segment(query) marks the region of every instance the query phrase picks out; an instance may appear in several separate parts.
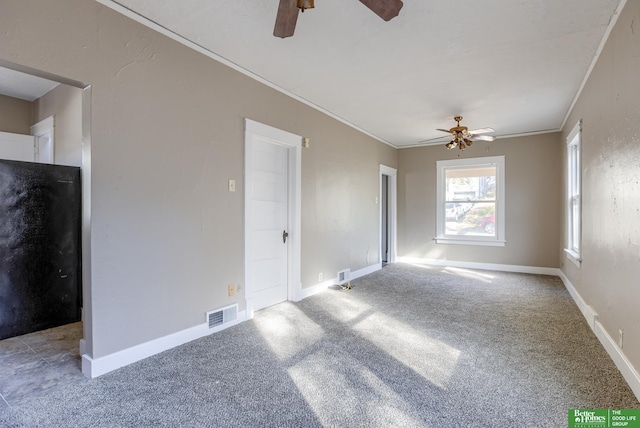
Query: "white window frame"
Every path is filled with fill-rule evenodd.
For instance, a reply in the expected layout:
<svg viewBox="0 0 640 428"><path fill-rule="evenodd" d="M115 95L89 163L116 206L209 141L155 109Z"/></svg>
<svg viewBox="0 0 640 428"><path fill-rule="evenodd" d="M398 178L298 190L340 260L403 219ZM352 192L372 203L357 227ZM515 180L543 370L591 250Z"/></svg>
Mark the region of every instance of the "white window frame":
<svg viewBox="0 0 640 428"><path fill-rule="evenodd" d="M567 137L566 141L567 147L567 194L566 217L567 237L565 252L570 260L580 268L581 262L581 219L582 215L581 210L581 145L582 119L574 127Z"/></svg>
<svg viewBox="0 0 640 428"><path fill-rule="evenodd" d="M505 235L505 195L505 155L484 157L436 161L437 171L437 182L436 221L437 221L435 242L439 244L455 244L470 245L493 246L505 246L506 242ZM446 230L445 206L446 200L446 169L453 168L486 167L489 166L496 167L496 206L495 219L496 231L495 236L447 235Z"/></svg>

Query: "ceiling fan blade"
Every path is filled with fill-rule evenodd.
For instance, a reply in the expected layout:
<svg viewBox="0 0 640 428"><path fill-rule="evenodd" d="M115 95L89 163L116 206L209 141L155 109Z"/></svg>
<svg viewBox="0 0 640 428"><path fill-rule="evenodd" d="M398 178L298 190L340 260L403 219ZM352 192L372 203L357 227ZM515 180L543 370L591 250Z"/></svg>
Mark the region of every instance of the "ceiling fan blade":
<svg viewBox="0 0 640 428"><path fill-rule="evenodd" d="M495 132L496 131L492 128L488 127L486 128L482 128L470 131L468 132L471 134L475 134L473 135L479 134Z"/></svg>
<svg viewBox="0 0 640 428"><path fill-rule="evenodd" d="M435 130L447 133L451 133L451 131L450 130L442 129L439 128Z"/></svg>
<svg viewBox="0 0 640 428"><path fill-rule="evenodd" d="M403 6L403 2L400 0L359 0L366 6L381 18L386 21L388 21L397 16L398 16L400 10Z"/></svg>
<svg viewBox="0 0 640 428"><path fill-rule="evenodd" d="M495 137L493 136L475 135L474 134L471 138L474 140L495 141Z"/></svg>
<svg viewBox="0 0 640 428"><path fill-rule="evenodd" d="M282 38L293 36L299 13L296 0L280 0L273 35Z"/></svg>

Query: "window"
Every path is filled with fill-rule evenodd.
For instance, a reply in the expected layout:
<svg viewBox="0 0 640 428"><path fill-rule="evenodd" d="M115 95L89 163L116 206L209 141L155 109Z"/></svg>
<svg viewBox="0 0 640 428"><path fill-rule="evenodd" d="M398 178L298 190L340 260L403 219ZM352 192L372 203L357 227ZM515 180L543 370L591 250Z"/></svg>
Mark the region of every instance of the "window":
<svg viewBox="0 0 640 428"><path fill-rule="evenodd" d="M580 266L581 228L581 161L580 157L581 135L581 121L579 121L567 137L567 210L567 246L565 251L573 262Z"/></svg>
<svg viewBox="0 0 640 428"><path fill-rule="evenodd" d="M436 243L497 246L505 246L505 182L504 178L505 162L504 156L495 156L477 158L437 161L437 230Z"/></svg>

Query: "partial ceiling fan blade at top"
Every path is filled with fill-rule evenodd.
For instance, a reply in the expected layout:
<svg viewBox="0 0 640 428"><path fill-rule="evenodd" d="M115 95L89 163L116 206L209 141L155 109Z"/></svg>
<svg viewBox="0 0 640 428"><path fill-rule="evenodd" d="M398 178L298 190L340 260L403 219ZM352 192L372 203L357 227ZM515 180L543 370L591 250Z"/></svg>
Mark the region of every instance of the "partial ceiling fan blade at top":
<svg viewBox="0 0 640 428"><path fill-rule="evenodd" d="M494 132L496 131L492 128L488 127L486 128L482 128L470 131L468 131L469 133L474 135L488 133Z"/></svg>
<svg viewBox="0 0 640 428"><path fill-rule="evenodd" d="M397 16L398 16L400 10L403 6L403 2L400 0L360 0L360 2L366 6L381 18L386 21L388 21Z"/></svg>
<svg viewBox="0 0 640 428"><path fill-rule="evenodd" d="M299 9L297 6L297 0L280 0L278 9L276 19L273 35L277 37L284 38L293 36L295 29L299 13Z"/></svg>
<svg viewBox="0 0 640 428"><path fill-rule="evenodd" d="M471 138L474 140L493 141L495 140L495 137L493 136L477 135L473 135Z"/></svg>
<svg viewBox="0 0 640 428"><path fill-rule="evenodd" d="M442 129L439 128L435 130L447 133L451 133L451 131L450 130Z"/></svg>

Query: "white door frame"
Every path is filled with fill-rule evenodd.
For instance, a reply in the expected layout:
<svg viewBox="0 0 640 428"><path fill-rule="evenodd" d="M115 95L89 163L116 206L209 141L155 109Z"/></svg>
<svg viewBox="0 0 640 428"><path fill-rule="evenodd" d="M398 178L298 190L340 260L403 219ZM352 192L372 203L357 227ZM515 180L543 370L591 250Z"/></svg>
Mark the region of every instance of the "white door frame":
<svg viewBox="0 0 640 428"><path fill-rule="evenodd" d="M379 214L379 256L378 263L382 264L382 217L382 201L383 175L388 176L388 197L387 201L388 209L387 219L388 225L387 241L389 250L387 263L396 263L397 243L396 237L397 227L397 169L380 164L379 173L379 202L380 207Z"/></svg>
<svg viewBox="0 0 640 428"><path fill-rule="evenodd" d="M35 161L41 163L47 163L54 164L55 123L54 116L50 116L31 126L31 132L35 139Z"/></svg>
<svg viewBox="0 0 640 428"><path fill-rule="evenodd" d="M302 137L249 119L245 119L245 161L244 184L244 251L245 301L247 318L253 318L253 297L251 287L252 281L249 256L251 213L248 209L250 205L248 199L249 193L248 188L253 178L251 169L253 138L257 136L263 141L286 147L288 151L288 223L289 243L287 280L288 288L287 292L288 300L297 301L301 299L301 147Z"/></svg>

